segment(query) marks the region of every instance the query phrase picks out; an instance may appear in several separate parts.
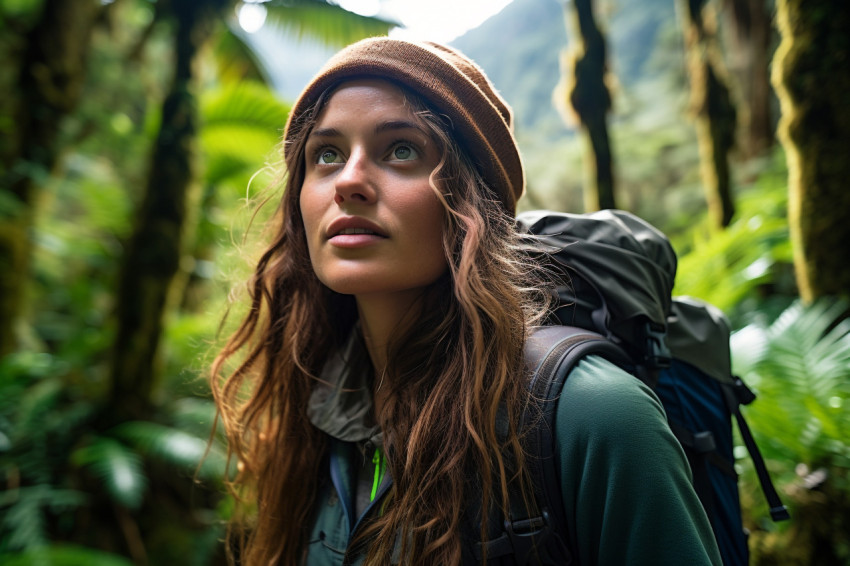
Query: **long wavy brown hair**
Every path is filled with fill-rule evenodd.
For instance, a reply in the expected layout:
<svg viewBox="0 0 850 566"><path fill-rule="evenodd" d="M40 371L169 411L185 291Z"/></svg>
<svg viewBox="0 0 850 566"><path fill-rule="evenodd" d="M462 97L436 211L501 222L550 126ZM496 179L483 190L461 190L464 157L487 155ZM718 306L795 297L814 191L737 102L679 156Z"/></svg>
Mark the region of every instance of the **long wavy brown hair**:
<svg viewBox="0 0 850 566"><path fill-rule="evenodd" d="M511 218L451 134L450 125L415 94L399 86L410 105L443 154L429 180L447 212L442 239L449 272L425 291L417 314L389 346L385 378L391 389L382 414L378 416L393 484L381 513L359 531L348 552L366 554L365 564L384 565L400 550L401 562L409 565L460 564L469 505L482 505L481 536L487 532L487 509L508 510L508 484L516 481L529 502L531 493L517 421L528 402L522 349L530 326L542 318L546 301L529 282L532 269L523 258ZM319 282L311 267L298 199L304 176L306 139L333 90L328 90L315 106L290 124L295 134L284 152L287 175L272 244L261 257L249 283L250 307L247 316L215 360L212 370L212 388L239 472L232 485L240 506L231 528L240 563L249 565L297 564L303 561L328 442L325 434L312 425L306 414L309 397L329 353L341 346L358 319L354 298L334 293ZM497 430L497 420L508 423L507 432Z"/></svg>

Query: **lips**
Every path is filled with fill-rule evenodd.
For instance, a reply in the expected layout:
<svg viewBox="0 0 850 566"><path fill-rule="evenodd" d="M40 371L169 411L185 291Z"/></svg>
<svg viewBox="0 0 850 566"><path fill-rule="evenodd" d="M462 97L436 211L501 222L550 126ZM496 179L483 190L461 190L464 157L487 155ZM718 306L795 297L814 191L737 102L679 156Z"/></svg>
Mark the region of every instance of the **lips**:
<svg viewBox="0 0 850 566"><path fill-rule="evenodd" d="M329 224L326 234L328 239L340 236L361 235L369 235L384 238L388 237L385 231L378 225L362 217L348 216L344 216L336 219Z"/></svg>

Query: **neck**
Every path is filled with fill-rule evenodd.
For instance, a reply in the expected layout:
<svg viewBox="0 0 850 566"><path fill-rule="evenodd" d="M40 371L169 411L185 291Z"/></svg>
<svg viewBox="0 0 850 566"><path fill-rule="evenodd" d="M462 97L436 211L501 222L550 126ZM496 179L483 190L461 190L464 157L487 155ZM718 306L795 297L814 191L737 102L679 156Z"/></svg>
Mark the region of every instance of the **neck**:
<svg viewBox="0 0 850 566"><path fill-rule="evenodd" d="M369 356L375 369L375 389L381 388L375 394L375 406L376 414L380 414L386 392L390 389L386 380L387 351L390 343L418 313L422 294L421 289L414 292L374 296L356 296L362 332Z"/></svg>

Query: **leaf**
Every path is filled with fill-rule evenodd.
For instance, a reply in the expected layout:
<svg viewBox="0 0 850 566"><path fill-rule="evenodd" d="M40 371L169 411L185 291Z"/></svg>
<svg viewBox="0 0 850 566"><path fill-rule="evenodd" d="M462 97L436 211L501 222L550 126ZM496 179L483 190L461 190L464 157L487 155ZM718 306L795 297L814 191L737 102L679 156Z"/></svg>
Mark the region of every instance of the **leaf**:
<svg viewBox="0 0 850 566"><path fill-rule="evenodd" d="M0 508L4 509L0 523L0 532L5 548L25 550L34 547L43 546L47 542L45 511L46 507L55 513L65 509L78 507L86 503L86 496L79 491L55 489L51 486L43 484L0 492Z"/></svg>
<svg viewBox="0 0 850 566"><path fill-rule="evenodd" d="M265 69L256 54L249 47L244 37L244 33L236 21L229 21L227 29L218 34L217 41L213 49L213 53L218 69L218 75L220 80L225 83L233 83L245 80L252 80L266 83L270 82L265 73Z"/></svg>
<svg viewBox="0 0 850 566"><path fill-rule="evenodd" d="M387 34L391 28L398 27L398 23L388 20L355 14L329 2L318 0L273 0L264 4L268 12L266 24L283 34L293 36L298 39L309 38L316 40L327 46L340 48L364 38Z"/></svg>
<svg viewBox="0 0 850 566"><path fill-rule="evenodd" d="M0 562L5 566L36 566L40 564L45 564L51 566L133 566L132 562L120 556L80 546L64 544L60 545L56 544L17 554L0 554Z"/></svg>
<svg viewBox="0 0 850 566"><path fill-rule="evenodd" d="M90 443L74 452L71 457L73 463L89 469L95 477L102 481L107 491L113 500L130 509L136 509L140 506L147 483L139 456L127 447L116 440L104 437L98 437Z"/></svg>
<svg viewBox="0 0 850 566"><path fill-rule="evenodd" d="M762 330L763 347L747 352L748 359L742 364L744 381L757 386L758 400L747 409L747 416L760 445L764 445L766 456L786 462L789 467L801 462L811 466L850 465L850 403L844 402L850 395L850 321L841 319L847 308L845 301L824 299L808 307L798 302L787 308L769 328ZM741 351L733 338L733 356L738 357ZM741 331L752 334L759 332L754 326Z"/></svg>
<svg viewBox="0 0 850 566"><path fill-rule="evenodd" d="M187 471L198 471L202 477L213 479L222 477L225 469L223 453L212 445L208 451L207 439L196 436L175 428L147 421L132 421L119 426L114 430L115 435L133 445L149 457Z"/></svg>
<svg viewBox="0 0 850 566"><path fill-rule="evenodd" d="M247 171L253 172L262 167L277 145L290 108L282 102L264 84L248 81L235 83L205 95L201 101L201 113L203 121L200 137L202 147L208 157L210 164L206 171L206 183L212 186Z"/></svg>
<svg viewBox="0 0 850 566"><path fill-rule="evenodd" d="M42 427L44 417L52 411L60 401L63 388L63 384L59 378L47 378L29 387L21 398L18 408L18 416L16 430L16 435L24 435Z"/></svg>

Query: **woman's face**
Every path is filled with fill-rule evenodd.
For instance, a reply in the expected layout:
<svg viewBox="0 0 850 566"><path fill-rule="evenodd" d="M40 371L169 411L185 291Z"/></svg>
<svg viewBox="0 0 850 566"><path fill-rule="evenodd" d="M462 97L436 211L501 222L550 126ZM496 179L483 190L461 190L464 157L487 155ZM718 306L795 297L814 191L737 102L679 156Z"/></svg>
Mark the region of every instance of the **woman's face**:
<svg viewBox="0 0 850 566"><path fill-rule="evenodd" d="M312 267L322 283L338 293L360 296L387 294L409 294L413 297L440 277L448 269L441 240L446 212L429 183L429 176L440 160L440 151L397 87L379 80L362 80L345 84L332 94L307 140L305 151L305 176L300 195L300 205Z"/></svg>

